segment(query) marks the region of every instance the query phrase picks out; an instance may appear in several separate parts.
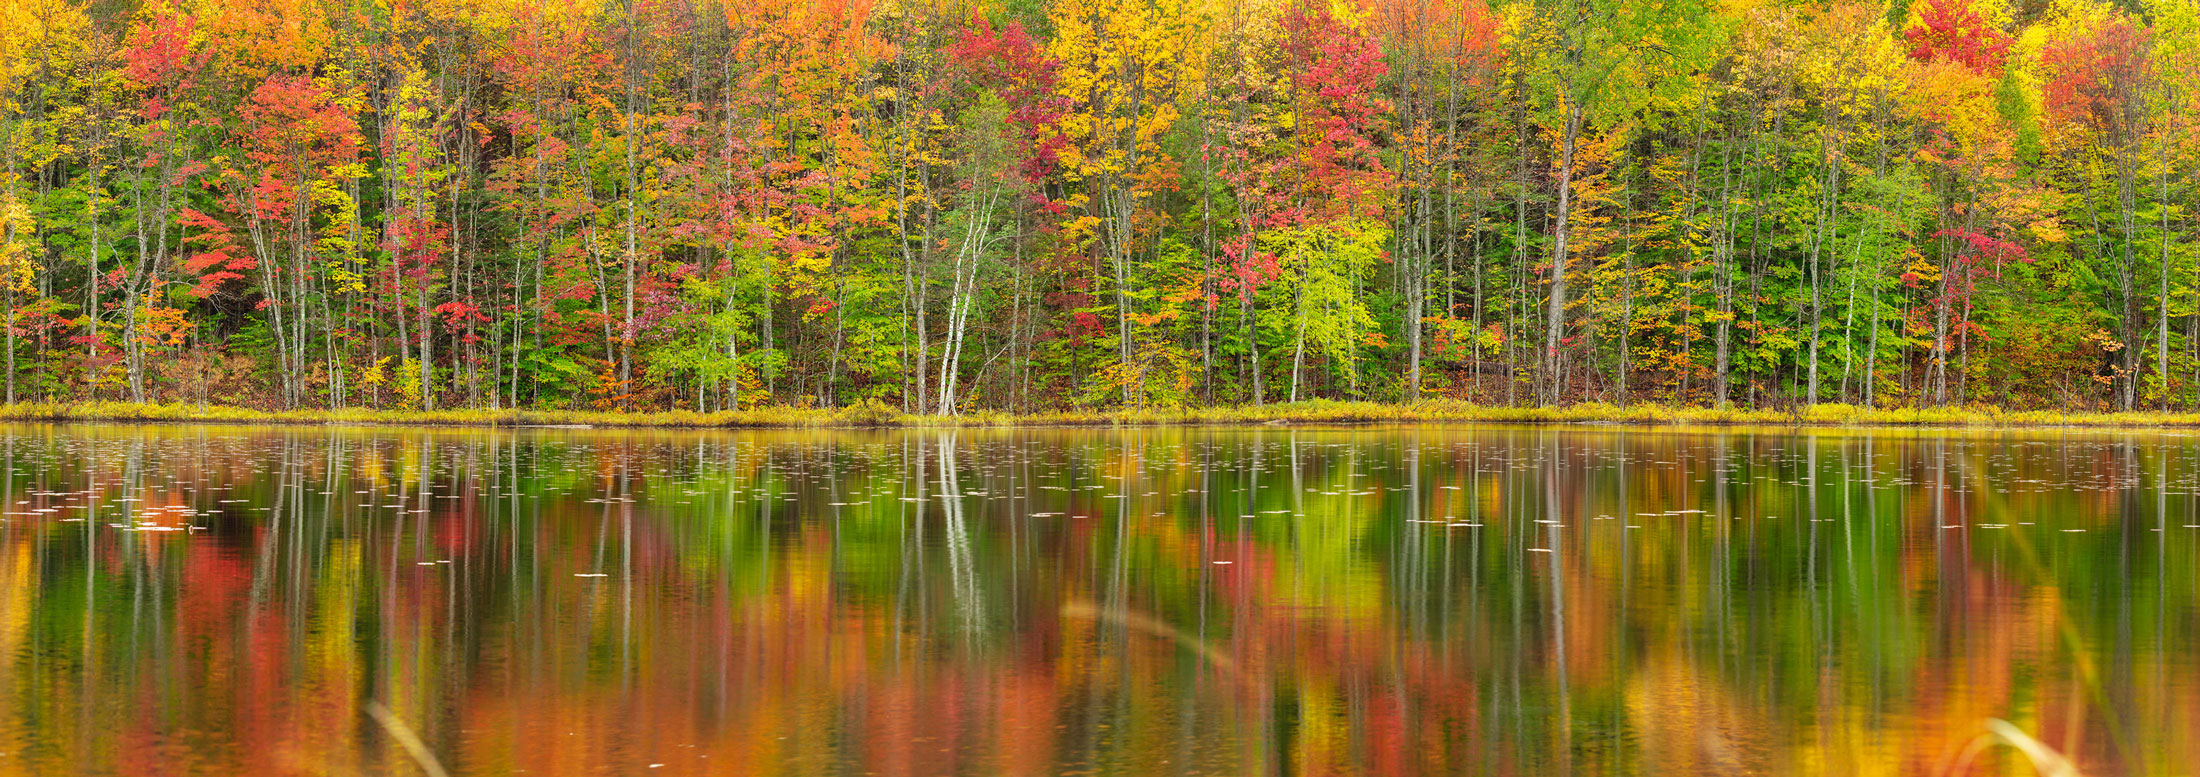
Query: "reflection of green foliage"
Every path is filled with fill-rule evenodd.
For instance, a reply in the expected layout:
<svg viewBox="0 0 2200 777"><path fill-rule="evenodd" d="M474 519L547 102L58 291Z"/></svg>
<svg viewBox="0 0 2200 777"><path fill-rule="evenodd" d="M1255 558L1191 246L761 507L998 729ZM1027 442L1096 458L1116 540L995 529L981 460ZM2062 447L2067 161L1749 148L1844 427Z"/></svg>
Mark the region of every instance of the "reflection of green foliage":
<svg viewBox="0 0 2200 777"><path fill-rule="evenodd" d="M226 721L258 709L234 679L275 671L318 685L380 683L398 701L491 708L526 690L530 704L644 694L694 665L739 679L769 654L771 683L844 715L893 684L947 676L955 689L1026 680L1076 702L1011 710L1045 724L1142 732L1093 746L1096 757L1132 762L1208 736L1252 737L1276 752L1313 753L1324 735L1355 748L1384 748L1373 726L1401 726L1429 757L1472 761L1485 747L1533 754L1522 771L1543 774L1553 747L1635 735L1663 677L1680 677L1695 703L1745 711L1773 761L1811 764L1800 744L1835 713L1895 755L1939 746L1945 708L2022 720L2058 719L2072 683L2118 707L2089 713L2153 772L2183 771L2166 723L2121 711L2170 701L2147 667L2171 667L2196 615L2200 573L2175 482L2200 461L2200 449L2062 432L1947 435L1937 432L1470 429L847 432L255 431L177 427L23 428L5 445L7 494L42 505L54 493L98 492L102 512L86 523L17 515L0 532L0 578L29 583L1 592L0 667L28 691L0 702L0 723L103 753L145 720ZM193 504L204 533L139 534L107 527L146 507L123 496ZM1603 774L1638 769L1648 750L1579 749L1573 767ZM815 725L808 717L775 718L760 690L722 702L775 728ZM1493 733L1435 713L1463 697L1504 724ZM158 711L53 713L66 699L123 700ZM1288 732L1242 723L1259 708L1291 721ZM459 732L430 728L429 741L464 748Z"/></svg>

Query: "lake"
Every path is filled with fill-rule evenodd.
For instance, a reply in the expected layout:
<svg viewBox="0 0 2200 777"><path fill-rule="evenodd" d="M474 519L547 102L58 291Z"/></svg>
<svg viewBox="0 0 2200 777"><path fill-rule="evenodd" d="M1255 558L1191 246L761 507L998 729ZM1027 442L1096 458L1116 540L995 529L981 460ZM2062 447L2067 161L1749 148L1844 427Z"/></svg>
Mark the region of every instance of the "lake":
<svg viewBox="0 0 2200 777"><path fill-rule="evenodd" d="M2029 774L2027 755L1982 733L1994 719L2094 775L2191 774L2199 765L2200 445L2187 433L2137 432L1464 427L1454 428L674 432L34 425L0 429L0 774L420 774L428 761L456 775Z"/></svg>

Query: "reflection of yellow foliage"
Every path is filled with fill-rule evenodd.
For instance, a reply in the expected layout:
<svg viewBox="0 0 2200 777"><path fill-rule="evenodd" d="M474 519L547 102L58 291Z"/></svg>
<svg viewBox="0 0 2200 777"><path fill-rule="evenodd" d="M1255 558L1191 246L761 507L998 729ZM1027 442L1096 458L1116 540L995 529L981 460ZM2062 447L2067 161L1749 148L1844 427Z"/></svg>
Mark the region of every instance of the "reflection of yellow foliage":
<svg viewBox="0 0 2200 777"><path fill-rule="evenodd" d="M1769 764L1750 762L1749 757L1767 750L1747 740L1764 731L1765 713L1743 704L1744 698L1725 687L1709 683L1686 664L1661 657L1637 669L1625 696L1628 715L1642 742L1644 763L1655 763L1674 773L1705 775L1761 773ZM1822 764L1789 763L1783 764L1780 773L1814 773L1822 769Z"/></svg>
<svg viewBox="0 0 2200 777"><path fill-rule="evenodd" d="M9 549L11 558L0 564L0 578L7 582L0 586L0 655L18 656L31 622L32 594L38 590L31 577L37 567L30 543L16 543Z"/></svg>

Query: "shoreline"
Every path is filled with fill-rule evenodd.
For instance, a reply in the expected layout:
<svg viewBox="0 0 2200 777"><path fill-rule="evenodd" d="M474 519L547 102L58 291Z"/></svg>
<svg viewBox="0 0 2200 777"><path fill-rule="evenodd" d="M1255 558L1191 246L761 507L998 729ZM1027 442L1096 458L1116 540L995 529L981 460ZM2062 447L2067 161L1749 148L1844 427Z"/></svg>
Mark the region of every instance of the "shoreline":
<svg viewBox="0 0 2200 777"><path fill-rule="evenodd" d="M837 409L774 407L704 413L689 411L615 412L464 409L436 411L350 409L270 411L224 406L117 403L0 403L0 422L525 428L812 429L842 428L909 429L1048 427L1101 428L1331 426L1413 426L1455 424L1592 425L1659 427L1722 427L1743 426L2009 429L2062 427L2140 429L2200 428L2200 413L2067 413L2052 411L2004 411L1994 408L1873 409L1825 403L1792 411L1637 404L1625 408L1596 402L1558 407L1500 407L1445 400L1407 404L1321 401L1242 407L1047 412L1027 414L980 412L954 416L909 415L876 404Z"/></svg>

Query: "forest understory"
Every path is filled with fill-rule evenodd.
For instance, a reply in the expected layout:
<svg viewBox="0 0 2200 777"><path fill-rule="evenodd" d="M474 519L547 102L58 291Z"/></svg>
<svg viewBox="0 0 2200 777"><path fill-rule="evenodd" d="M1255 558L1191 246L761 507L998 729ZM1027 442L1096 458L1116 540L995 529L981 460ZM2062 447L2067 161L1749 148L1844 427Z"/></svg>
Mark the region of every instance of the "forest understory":
<svg viewBox="0 0 2200 777"><path fill-rule="evenodd" d="M1499 407L1447 400L1402 404L1314 400L1266 406L1030 413L984 412L950 416L905 414L877 402L839 409L772 407L713 412L669 411L651 412L490 410L419 411L358 409L269 411L215 405L125 403L24 403L0 405L0 423L99 423L461 427L465 428L846 429L1131 428L1154 427L1260 428L1429 427L1460 425L1548 425L1704 427L1975 428L1983 429L2056 428L2160 429L2200 427L2200 413L2147 411L2127 412L2007 411L1989 406L1885 409L1828 404L1779 410L1586 403L1560 407Z"/></svg>

